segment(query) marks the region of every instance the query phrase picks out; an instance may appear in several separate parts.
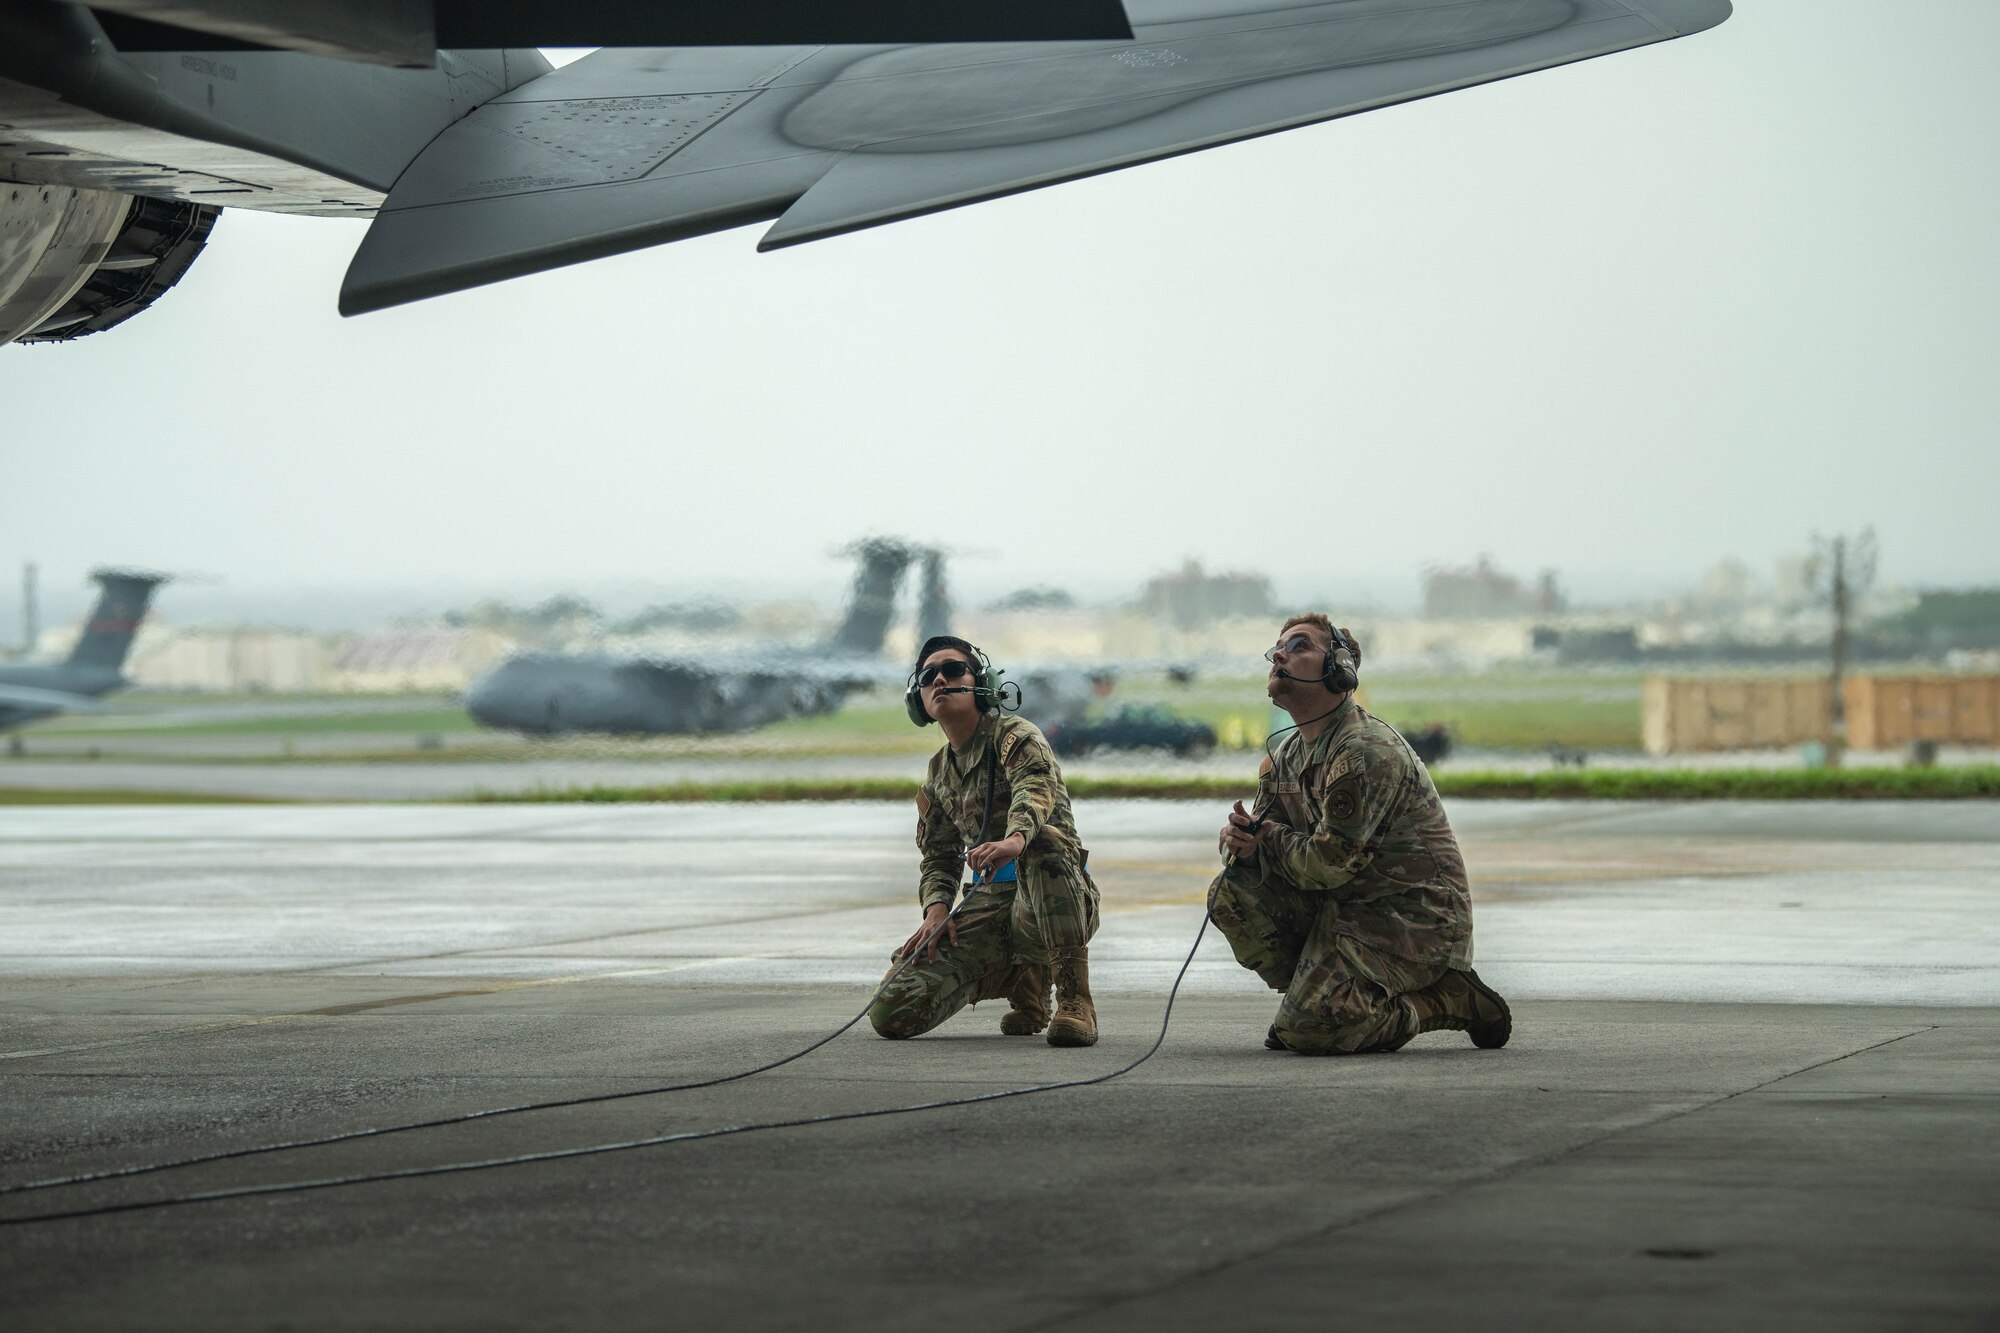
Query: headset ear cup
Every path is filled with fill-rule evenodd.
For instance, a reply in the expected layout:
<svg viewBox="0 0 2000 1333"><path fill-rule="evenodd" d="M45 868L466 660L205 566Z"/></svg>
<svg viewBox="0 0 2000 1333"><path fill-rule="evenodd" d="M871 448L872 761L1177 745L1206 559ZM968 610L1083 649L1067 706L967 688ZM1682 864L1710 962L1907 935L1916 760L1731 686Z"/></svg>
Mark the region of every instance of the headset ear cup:
<svg viewBox="0 0 2000 1333"><path fill-rule="evenodd" d="M915 684L914 675L906 688L905 699L906 713L912 723L919 727L932 725L934 720L928 712L922 700L920 688Z"/></svg>
<svg viewBox="0 0 2000 1333"><path fill-rule="evenodd" d="M992 671L990 660L983 651L975 648L977 660L973 665L972 683L974 690L973 698L981 713L990 713L996 711L997 707L991 687Z"/></svg>
<svg viewBox="0 0 2000 1333"><path fill-rule="evenodd" d="M1345 693L1358 688L1358 669L1351 638L1345 630L1336 630L1333 648L1328 657L1324 683L1331 693Z"/></svg>

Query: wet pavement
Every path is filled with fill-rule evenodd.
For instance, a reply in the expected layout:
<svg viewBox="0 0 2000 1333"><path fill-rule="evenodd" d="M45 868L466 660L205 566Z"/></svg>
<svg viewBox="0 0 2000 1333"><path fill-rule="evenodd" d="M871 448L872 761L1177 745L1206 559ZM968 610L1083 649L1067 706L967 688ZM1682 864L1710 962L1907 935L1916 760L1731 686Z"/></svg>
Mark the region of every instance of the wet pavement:
<svg viewBox="0 0 2000 1333"><path fill-rule="evenodd" d="M57 1190L3 1192L51 1176L551 1098L637 1089L743 1069L808 1044L853 1016L915 916L910 812L901 804L0 809L0 1321L21 1328L930 1328L1291 1328L1326 1322L1564 1326L1981 1327L2000 1307L1990 1216L2000 1172L2000 826L1987 803L1459 803L1453 810L1475 877L1480 973L1515 1004L1516 1038L1496 1053L1435 1033L1392 1056L1314 1061L1260 1049L1274 1001L1210 933L1190 969L1161 1053L1118 1081L977 1104L399 1180L4 1226L7 1219L226 1187L364 1174L920 1102L1110 1072L1145 1052L1197 926L1221 812L1210 803L1079 802L1078 817L1107 906L1092 956L1105 1039L1084 1052L999 1036L987 1005L914 1042L885 1043L860 1028L784 1069L720 1087L554 1109Z"/></svg>

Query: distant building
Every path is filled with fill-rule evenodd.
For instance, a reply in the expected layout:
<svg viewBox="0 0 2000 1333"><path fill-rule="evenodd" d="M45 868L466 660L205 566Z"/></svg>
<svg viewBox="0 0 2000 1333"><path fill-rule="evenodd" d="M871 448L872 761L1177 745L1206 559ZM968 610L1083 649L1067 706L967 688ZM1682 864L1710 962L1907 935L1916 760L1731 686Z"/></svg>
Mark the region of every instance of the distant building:
<svg viewBox="0 0 2000 1333"><path fill-rule="evenodd" d="M175 691L309 693L325 689L332 656L332 642L327 637L301 631L261 627L176 627L152 625L141 628L128 662L127 674L139 688Z"/></svg>
<svg viewBox="0 0 2000 1333"><path fill-rule="evenodd" d="M1248 572L1206 573L1196 561L1188 560L1178 572L1159 576L1146 583L1136 607L1147 616L1183 628L1195 628L1233 619L1270 617L1273 613L1271 582L1265 575Z"/></svg>
<svg viewBox="0 0 2000 1333"><path fill-rule="evenodd" d="M459 691L515 649L514 641L492 630L475 628L411 628L359 636L348 641L336 655L329 685L335 691L364 693Z"/></svg>
<svg viewBox="0 0 2000 1333"><path fill-rule="evenodd" d="M1022 611L1073 610L1078 604L1074 595L1063 589L1047 586L1034 586L1018 589L988 604L986 609L995 612Z"/></svg>
<svg viewBox="0 0 2000 1333"><path fill-rule="evenodd" d="M1796 609L1823 600L1816 589L1813 564L1808 556L1787 556L1776 561L1773 566L1772 597L1781 609Z"/></svg>
<svg viewBox="0 0 2000 1333"><path fill-rule="evenodd" d="M1544 571L1531 587L1496 568L1484 554L1473 567L1434 568L1426 572L1424 582L1424 618L1429 619L1491 619L1554 614L1566 608L1553 571Z"/></svg>
<svg viewBox="0 0 2000 1333"><path fill-rule="evenodd" d="M1724 610L1735 610L1750 605L1756 598L1757 591L1755 579L1747 565L1733 557L1716 563L1703 573L1698 598L1704 606Z"/></svg>
<svg viewBox="0 0 2000 1333"><path fill-rule="evenodd" d="M1116 627L1125 619L1116 613L1086 607L1061 610L988 610L963 613L954 627L1004 666L1016 663L1066 661L1101 662L1119 652L1113 645ZM917 640L912 633L908 643L897 655L905 658L914 653Z"/></svg>
<svg viewBox="0 0 2000 1333"><path fill-rule="evenodd" d="M1475 620L1460 618L1426 618L1385 620L1369 625L1351 626L1363 649L1363 679L1373 670L1477 670L1501 663L1531 660L1536 648L1538 627L1532 618L1494 618Z"/></svg>

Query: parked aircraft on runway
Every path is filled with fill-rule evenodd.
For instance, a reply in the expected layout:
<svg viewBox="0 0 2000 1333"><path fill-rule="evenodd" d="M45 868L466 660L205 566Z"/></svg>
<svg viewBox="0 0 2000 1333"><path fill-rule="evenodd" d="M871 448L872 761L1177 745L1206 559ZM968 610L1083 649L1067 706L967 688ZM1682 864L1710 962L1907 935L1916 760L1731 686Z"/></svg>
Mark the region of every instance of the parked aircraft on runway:
<svg viewBox="0 0 2000 1333"><path fill-rule="evenodd" d="M92 576L102 587L99 599L69 657L61 663L13 663L0 666L0 730L10 731L24 724L67 711L96 709L99 697L130 686L121 669L156 586L168 580L162 575L128 571L98 570ZM19 737L11 737L10 749L20 749Z"/></svg>
<svg viewBox="0 0 2000 1333"><path fill-rule="evenodd" d="M893 0L848 6L789 0L731 6L516 0L102 0L93 8L47 0L0 0L0 341L64 340L108 328L148 306L194 262L220 206L373 219L340 291L342 312L359 313L631 249L774 219L759 248L784 246L1679 37L1723 22L1730 0L1131 0L1130 40L939 42L922 28L964 20L945 36L1106 37L1125 32L1103 0L998 0L972 7ZM665 46L605 49L555 72L531 46L673 39L676 22L711 40L739 9L757 41L920 41L912 45ZM229 40L133 20L145 15L290 49L223 51ZM389 69L362 61L427 62L430 69Z"/></svg>
<svg viewBox="0 0 2000 1333"><path fill-rule="evenodd" d="M671 657L619 657L600 654L528 653L508 659L469 687L465 701L474 718L486 726L531 733L683 734L741 731L787 718L833 711L852 692L875 684L900 681L907 669L880 656L901 582L916 552L901 543L879 538L859 543L860 566L844 622L827 643L812 648L789 644Z"/></svg>

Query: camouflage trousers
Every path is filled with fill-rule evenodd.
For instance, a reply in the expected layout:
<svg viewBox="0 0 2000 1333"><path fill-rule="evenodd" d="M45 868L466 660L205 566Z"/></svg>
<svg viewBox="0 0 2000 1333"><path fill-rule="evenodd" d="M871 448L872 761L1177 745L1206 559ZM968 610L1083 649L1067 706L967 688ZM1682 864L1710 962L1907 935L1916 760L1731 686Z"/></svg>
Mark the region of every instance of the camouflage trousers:
<svg viewBox="0 0 2000 1333"><path fill-rule="evenodd" d="M1018 884L981 885L966 891L955 917L957 940L941 939L935 962L922 957L887 984L868 1011L869 1022L881 1036L903 1039L931 1031L968 1004L1005 997L1022 967L1048 963L1052 954L1083 948L1096 931L1099 919L1098 892L1086 870L1030 874L1024 867ZM891 962L901 962L900 949Z"/></svg>
<svg viewBox="0 0 2000 1333"><path fill-rule="evenodd" d="M1338 903L1325 893L1307 893L1279 880L1247 886L1220 874L1209 887L1209 915L1229 942L1238 961L1285 995L1272 1028L1287 1048L1301 1054L1350 1054L1395 1049L1417 1033L1417 1014L1403 996L1432 984L1442 976L1446 966L1401 957L1370 947L1338 931Z"/></svg>

